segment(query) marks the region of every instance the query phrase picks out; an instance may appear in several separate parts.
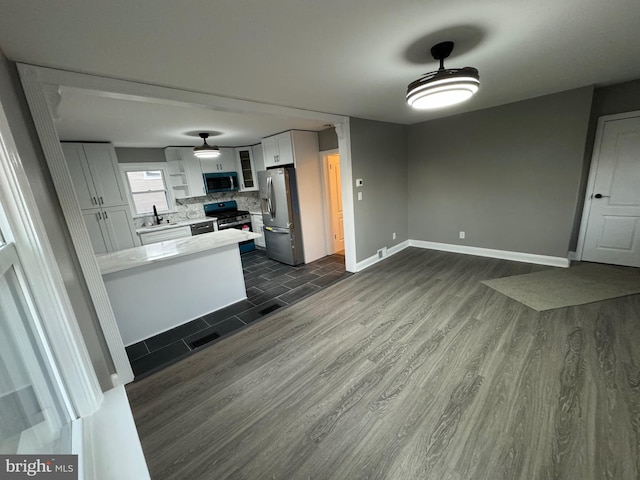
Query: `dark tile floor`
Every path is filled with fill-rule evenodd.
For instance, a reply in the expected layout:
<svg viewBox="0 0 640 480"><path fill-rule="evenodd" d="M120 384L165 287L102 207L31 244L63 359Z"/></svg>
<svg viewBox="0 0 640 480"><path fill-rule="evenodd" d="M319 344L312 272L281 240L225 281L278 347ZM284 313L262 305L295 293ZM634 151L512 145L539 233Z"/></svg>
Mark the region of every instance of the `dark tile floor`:
<svg viewBox="0 0 640 480"><path fill-rule="evenodd" d="M320 290L351 274L345 271L344 255L331 255L306 265L294 267L277 262L268 258L263 250L256 250L241 255L247 292L247 299L189 322L173 329L127 347L126 350L133 369L136 380L149 375L189 355L196 350L203 348L257 320L264 318L274 311L278 310Z"/></svg>

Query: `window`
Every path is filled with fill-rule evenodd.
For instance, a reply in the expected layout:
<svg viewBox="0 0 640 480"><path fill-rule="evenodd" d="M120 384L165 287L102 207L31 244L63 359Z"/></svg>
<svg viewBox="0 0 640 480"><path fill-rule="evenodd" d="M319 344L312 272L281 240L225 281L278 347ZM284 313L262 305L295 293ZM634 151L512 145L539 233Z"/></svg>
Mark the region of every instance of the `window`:
<svg viewBox="0 0 640 480"><path fill-rule="evenodd" d="M60 377L50 353L32 302L29 289L23 277L21 265L14 244L10 243L0 247L0 454L67 453L71 451L70 423L72 419L64 399L60 384L56 379Z"/></svg>
<svg viewBox="0 0 640 480"><path fill-rule="evenodd" d="M153 206L159 213L171 211L170 207L172 200L166 181L165 166L158 166L158 164L149 163L149 164L139 164L121 165L129 188L132 209L134 216L141 216L153 214Z"/></svg>

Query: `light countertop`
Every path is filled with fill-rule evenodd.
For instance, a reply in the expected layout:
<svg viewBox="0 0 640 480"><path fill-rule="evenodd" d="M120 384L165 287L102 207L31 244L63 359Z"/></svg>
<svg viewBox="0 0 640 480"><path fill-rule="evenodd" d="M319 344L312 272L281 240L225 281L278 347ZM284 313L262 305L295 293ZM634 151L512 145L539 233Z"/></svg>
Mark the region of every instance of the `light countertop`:
<svg viewBox="0 0 640 480"><path fill-rule="evenodd" d="M217 219L214 217L202 217L200 218L192 219L170 223L161 223L160 225L156 225L145 227L141 227L136 229L136 233L145 233L157 231L161 231L169 229L176 228L180 227L213 220L214 221Z"/></svg>
<svg viewBox="0 0 640 480"><path fill-rule="evenodd" d="M261 237L258 233L242 231L237 229L226 229L200 235L164 241L104 254L97 255L96 258L102 275L151 264L169 259L192 254Z"/></svg>

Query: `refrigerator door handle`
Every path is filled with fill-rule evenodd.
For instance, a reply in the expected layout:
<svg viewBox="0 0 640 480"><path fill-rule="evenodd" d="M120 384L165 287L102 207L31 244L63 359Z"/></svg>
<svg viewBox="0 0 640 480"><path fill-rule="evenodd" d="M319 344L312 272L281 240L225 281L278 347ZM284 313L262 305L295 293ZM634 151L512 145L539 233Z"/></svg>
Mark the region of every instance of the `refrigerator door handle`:
<svg viewBox="0 0 640 480"><path fill-rule="evenodd" d="M264 226L263 229L276 234L289 234L291 230L283 228L279 227L270 227Z"/></svg>
<svg viewBox="0 0 640 480"><path fill-rule="evenodd" d="M272 197L273 192L272 181L272 177L270 176L268 177L267 178L267 186L268 192L267 197L268 207L271 218L271 220L275 220L275 213L273 208Z"/></svg>

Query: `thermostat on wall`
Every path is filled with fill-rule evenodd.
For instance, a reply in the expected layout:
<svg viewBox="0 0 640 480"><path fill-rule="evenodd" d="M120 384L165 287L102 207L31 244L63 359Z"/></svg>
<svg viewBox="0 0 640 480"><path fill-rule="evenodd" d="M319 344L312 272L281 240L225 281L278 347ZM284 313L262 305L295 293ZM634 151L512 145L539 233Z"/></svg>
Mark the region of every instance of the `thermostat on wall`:
<svg viewBox="0 0 640 480"><path fill-rule="evenodd" d="M356 182L356 187L360 187L363 186L363 179L356 179L355 184Z"/></svg>

